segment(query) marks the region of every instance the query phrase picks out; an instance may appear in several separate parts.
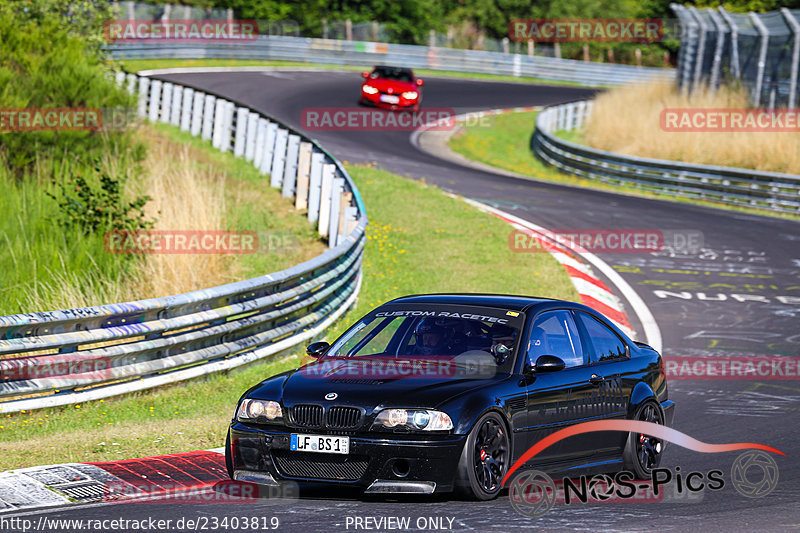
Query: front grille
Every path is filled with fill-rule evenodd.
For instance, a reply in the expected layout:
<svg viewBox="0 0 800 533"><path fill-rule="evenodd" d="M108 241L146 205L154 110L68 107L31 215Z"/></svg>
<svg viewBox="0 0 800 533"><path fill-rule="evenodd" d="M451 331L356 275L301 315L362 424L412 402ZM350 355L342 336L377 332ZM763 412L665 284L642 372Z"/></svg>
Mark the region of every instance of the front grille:
<svg viewBox="0 0 800 533"><path fill-rule="evenodd" d="M368 456L358 456L291 451L283 449L272 449L273 460L280 474L287 477L348 481L355 481L360 479L365 473L369 463Z"/></svg>
<svg viewBox="0 0 800 533"><path fill-rule="evenodd" d="M293 424L299 427L317 428L322 426L323 418L323 407L316 405L296 405L291 410L291 417Z"/></svg>
<svg viewBox="0 0 800 533"><path fill-rule="evenodd" d="M360 425L361 417L361 412L359 409L351 407L339 407L336 406L329 408L326 418L326 427L332 429L355 429Z"/></svg>

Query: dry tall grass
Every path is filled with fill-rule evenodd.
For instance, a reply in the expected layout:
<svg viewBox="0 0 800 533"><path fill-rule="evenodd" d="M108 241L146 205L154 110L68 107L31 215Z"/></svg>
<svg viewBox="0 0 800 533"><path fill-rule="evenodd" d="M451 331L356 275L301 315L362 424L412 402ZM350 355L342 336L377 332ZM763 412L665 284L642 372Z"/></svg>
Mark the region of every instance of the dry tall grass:
<svg viewBox="0 0 800 533"><path fill-rule="evenodd" d="M670 81L648 83L633 85L611 90L598 96L590 119L583 133L583 140L593 147L622 154L706 164L730 166L796 174L800 174L800 133L734 132L666 132L661 130L660 113L665 108L748 108L746 92L723 88L717 91L698 91L690 96L679 92Z"/></svg>

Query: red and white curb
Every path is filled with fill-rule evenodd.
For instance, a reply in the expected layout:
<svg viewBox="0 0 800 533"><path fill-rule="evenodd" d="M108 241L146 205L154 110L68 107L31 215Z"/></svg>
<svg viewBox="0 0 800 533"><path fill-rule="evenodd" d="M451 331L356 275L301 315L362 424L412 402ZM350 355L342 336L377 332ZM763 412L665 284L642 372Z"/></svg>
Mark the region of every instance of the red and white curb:
<svg viewBox="0 0 800 533"><path fill-rule="evenodd" d="M544 242L553 243L548 246L548 251L565 269L580 297L582 303L600 312L612 321L631 338L636 339L637 335L632 326L623 303L593 271L592 265L599 269L606 277L623 295L634 310L642 326L645 339L648 344L660 352L662 347L662 342L660 330L652 314L636 292L621 277L612 267L591 253L571 247L567 244L552 242L551 233L542 227L511 214L474 200L466 198L460 198L465 202L508 223L517 230L539 238Z"/></svg>
<svg viewBox="0 0 800 533"><path fill-rule="evenodd" d="M167 495L180 493L201 501L208 498L199 494L222 484L230 484L225 465L224 449L210 450L115 461L87 463L72 463L25 468L0 473L0 513L71 504L146 499L157 501Z"/></svg>

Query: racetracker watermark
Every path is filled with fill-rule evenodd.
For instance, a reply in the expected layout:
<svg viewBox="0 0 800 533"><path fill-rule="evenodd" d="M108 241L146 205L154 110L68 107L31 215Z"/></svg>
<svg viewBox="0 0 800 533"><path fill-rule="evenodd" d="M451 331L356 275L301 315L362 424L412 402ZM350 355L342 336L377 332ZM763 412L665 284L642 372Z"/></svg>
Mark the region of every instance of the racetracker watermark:
<svg viewBox="0 0 800 533"><path fill-rule="evenodd" d="M195 504L243 503L247 504L262 503L267 500L274 499L284 503L288 500L296 500L299 496L299 487L297 483L289 481L282 482L278 485L262 485L246 482L226 480L211 484L185 485L178 482L165 482L159 479L157 484L144 481L138 484L119 480L105 483L103 489L103 500L125 503L147 503L162 504L166 503Z"/></svg>
<svg viewBox="0 0 800 533"><path fill-rule="evenodd" d="M668 108L661 111L660 116L660 125L662 130L666 132L800 132L800 109L737 109L707 108Z"/></svg>
<svg viewBox="0 0 800 533"><path fill-rule="evenodd" d="M172 20L121 20L108 21L104 27L104 36L107 41L113 43L121 43L143 41L176 42L186 43L215 41L220 42L233 41L231 42L254 41L258 38L258 25L256 21L248 19L234 20L194 19Z"/></svg>
<svg viewBox="0 0 800 533"><path fill-rule="evenodd" d="M0 360L0 380L7 381L33 379L41 379L66 380L80 378L89 379L105 378L111 375L112 362L108 356L88 358L66 354L44 356L13 358Z"/></svg>
<svg viewBox="0 0 800 533"><path fill-rule="evenodd" d="M259 249L258 236L256 232L250 231L231 231L213 230L209 231L193 230L158 230L136 231L117 230L106 233L104 237L104 245L107 252L118 254L245 254L256 253Z"/></svg>
<svg viewBox="0 0 800 533"><path fill-rule="evenodd" d="M658 252L665 249L676 250L692 253L699 251L703 244L703 235L700 231L687 230L621 229L570 229L568 230L546 230L542 231L514 230L509 234L509 247L513 252L526 253L549 252L564 247L578 252L605 253L643 253Z"/></svg>
<svg viewBox="0 0 800 533"><path fill-rule="evenodd" d="M456 357L429 355L404 358L373 356L347 357L326 357L318 362L303 367L299 372L306 378L333 379L485 379L494 377L497 371L498 359L487 351L477 350L471 352L467 352Z"/></svg>
<svg viewBox="0 0 800 533"><path fill-rule="evenodd" d="M42 131L103 131L122 130L130 127L135 124L138 119L135 108L115 107L113 108L0 108L0 134L7 133Z"/></svg>
<svg viewBox="0 0 800 533"><path fill-rule="evenodd" d="M669 357L664 358L667 379L697 380L800 380L800 358L792 357L769 357L765 356L753 357L742 356L734 357Z"/></svg>
<svg viewBox="0 0 800 533"><path fill-rule="evenodd" d="M570 18L568 19L514 19L509 22L509 38L514 41L527 42L628 42L651 43L661 41L664 35L664 26L661 19L638 19L608 18L600 19Z"/></svg>
<svg viewBox="0 0 800 533"><path fill-rule="evenodd" d="M427 108L422 110L396 113L378 109L350 108L305 108L301 114L301 124L304 129L311 131L413 131L424 126L429 130L442 131L448 131L456 127L455 112L452 108Z"/></svg>

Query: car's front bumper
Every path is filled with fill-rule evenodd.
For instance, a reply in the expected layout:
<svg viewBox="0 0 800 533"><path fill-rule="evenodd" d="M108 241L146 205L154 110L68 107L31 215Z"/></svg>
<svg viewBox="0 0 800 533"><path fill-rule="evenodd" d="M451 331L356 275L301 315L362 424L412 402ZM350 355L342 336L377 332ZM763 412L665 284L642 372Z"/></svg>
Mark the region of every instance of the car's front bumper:
<svg viewBox="0 0 800 533"><path fill-rule="evenodd" d="M362 92L362 96L361 101L363 104L391 110L417 110L419 107L419 98L411 100L406 99L401 96L398 96L399 99L397 103L392 103L384 102L380 100L381 93L372 94L372 95Z"/></svg>
<svg viewBox="0 0 800 533"><path fill-rule="evenodd" d="M269 479L319 482L341 484L359 487L371 492L414 493L447 492L453 490L454 477L466 437L462 435L399 435L379 432L350 435L350 449L348 455L290 451L289 445L291 433L316 433L312 431L296 430L283 427L253 426L236 422L230 428L232 468L239 479L269 484Z"/></svg>

